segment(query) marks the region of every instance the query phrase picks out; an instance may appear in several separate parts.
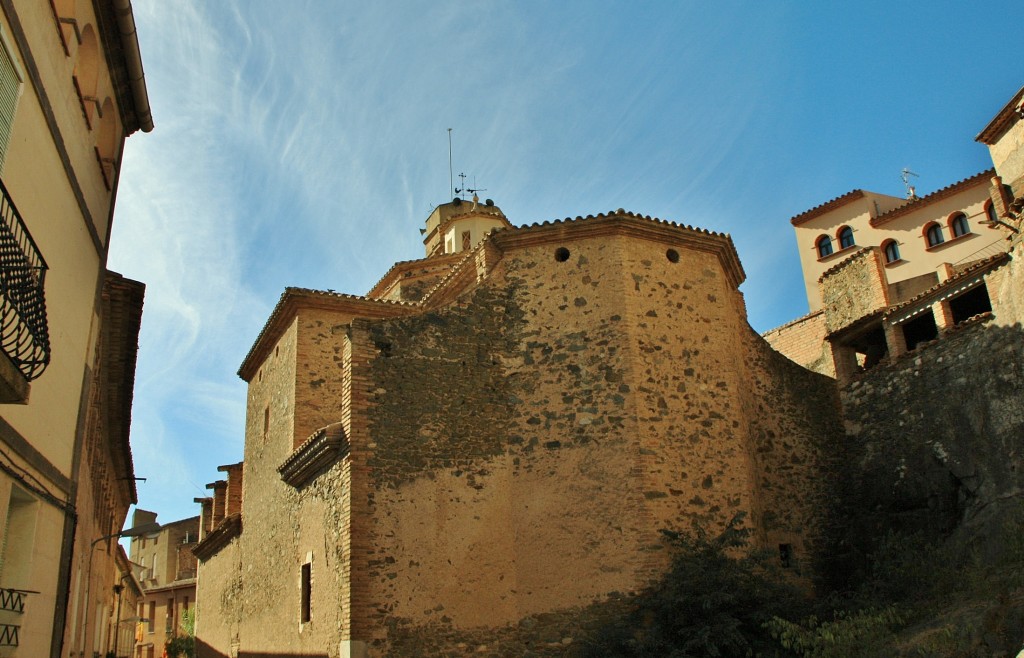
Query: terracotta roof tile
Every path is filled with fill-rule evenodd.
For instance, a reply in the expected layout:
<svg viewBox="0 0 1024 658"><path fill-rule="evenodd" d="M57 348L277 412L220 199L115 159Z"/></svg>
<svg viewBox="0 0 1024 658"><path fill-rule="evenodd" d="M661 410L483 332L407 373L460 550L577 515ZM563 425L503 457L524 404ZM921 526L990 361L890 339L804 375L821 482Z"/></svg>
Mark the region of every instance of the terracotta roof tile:
<svg viewBox="0 0 1024 658"><path fill-rule="evenodd" d="M976 136L975 140L988 145L994 144L1002 133L1012 124L1015 119L1020 117L1021 102L1024 97L1024 87L1022 87L996 115L984 129Z"/></svg>
<svg viewBox="0 0 1024 658"><path fill-rule="evenodd" d="M863 198L865 194L864 190L860 189L855 189L803 212L791 218L790 221L793 226L797 226L834 209L842 206L857 199Z"/></svg>

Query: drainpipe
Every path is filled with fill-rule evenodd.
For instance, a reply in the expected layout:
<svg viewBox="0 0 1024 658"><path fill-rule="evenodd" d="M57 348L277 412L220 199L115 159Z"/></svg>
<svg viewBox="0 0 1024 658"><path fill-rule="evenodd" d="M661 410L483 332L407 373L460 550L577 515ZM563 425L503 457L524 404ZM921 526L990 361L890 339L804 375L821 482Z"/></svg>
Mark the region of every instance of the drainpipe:
<svg viewBox="0 0 1024 658"><path fill-rule="evenodd" d="M145 81L135 22L131 4L131 0L113 0L118 25L128 71L129 81L140 129L144 132L151 132L154 126Z"/></svg>

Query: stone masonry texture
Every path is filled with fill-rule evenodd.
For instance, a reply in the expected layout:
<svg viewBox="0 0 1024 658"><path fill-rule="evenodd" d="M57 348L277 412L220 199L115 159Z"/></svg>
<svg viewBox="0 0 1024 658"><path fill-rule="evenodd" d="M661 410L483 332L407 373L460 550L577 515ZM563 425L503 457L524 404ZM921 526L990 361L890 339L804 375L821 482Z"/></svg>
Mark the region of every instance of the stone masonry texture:
<svg viewBox="0 0 1024 658"><path fill-rule="evenodd" d="M681 244L695 229L655 225L657 234L580 234L571 226L520 229L469 257L461 274L439 285L469 284L438 307L412 305L376 320L321 306L298 309L249 382L241 535L200 565L198 633L202 655L224 656L249 652L306 656L368 655L570 655L592 629L627 613L629 599L657 580L669 566L662 530L689 531L695 524L714 534L740 513L759 547L793 546L800 577L819 542L824 493L819 484L823 454L842 434L834 385L780 355L748 326L736 280L715 251ZM276 469L318 428L341 421L348 441L346 452L298 489L283 482ZM311 619L300 620L303 564L309 564ZM653 221L631 220L645 231Z"/></svg>

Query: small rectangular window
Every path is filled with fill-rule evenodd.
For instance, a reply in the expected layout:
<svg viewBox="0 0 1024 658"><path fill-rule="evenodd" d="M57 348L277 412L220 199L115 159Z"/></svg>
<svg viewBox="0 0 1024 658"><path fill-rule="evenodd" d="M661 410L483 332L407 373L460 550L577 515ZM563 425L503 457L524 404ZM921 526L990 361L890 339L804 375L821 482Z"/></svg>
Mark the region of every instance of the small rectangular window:
<svg viewBox="0 0 1024 658"><path fill-rule="evenodd" d="M779 544L779 553L781 566L784 568L790 568L792 565L793 555L792 544Z"/></svg>
<svg viewBox="0 0 1024 658"><path fill-rule="evenodd" d="M156 604L154 600L149 603L149 609L148 626L147 630L150 634L154 633L154 623L156 611Z"/></svg>
<svg viewBox="0 0 1024 658"><path fill-rule="evenodd" d="M166 616L165 635L169 635L173 633L174 619L174 599L170 597L167 601Z"/></svg>
<svg viewBox="0 0 1024 658"><path fill-rule="evenodd" d="M302 623L306 623L310 621L311 617L311 563L304 563L301 569L301 604L300 619Z"/></svg>

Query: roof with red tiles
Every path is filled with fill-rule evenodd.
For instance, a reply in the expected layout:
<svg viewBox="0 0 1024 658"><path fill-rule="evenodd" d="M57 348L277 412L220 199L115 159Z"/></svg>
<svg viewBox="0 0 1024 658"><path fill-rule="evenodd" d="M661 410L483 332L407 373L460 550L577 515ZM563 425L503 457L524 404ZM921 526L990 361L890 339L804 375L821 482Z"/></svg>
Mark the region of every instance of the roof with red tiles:
<svg viewBox="0 0 1024 658"><path fill-rule="evenodd" d="M1016 121L1024 115L1024 108L1021 107L1024 100L1024 87L1022 87L996 115L984 129L976 136L975 140L988 145L993 145L1004 132Z"/></svg>
<svg viewBox="0 0 1024 658"><path fill-rule="evenodd" d="M870 226L876 227L894 219L949 197L968 188L988 182L995 173L993 169L988 169L963 179L923 197L912 200L905 204L871 219Z"/></svg>

